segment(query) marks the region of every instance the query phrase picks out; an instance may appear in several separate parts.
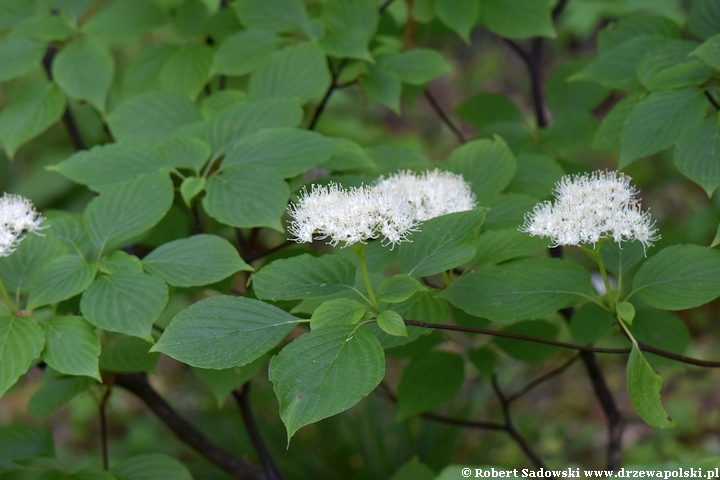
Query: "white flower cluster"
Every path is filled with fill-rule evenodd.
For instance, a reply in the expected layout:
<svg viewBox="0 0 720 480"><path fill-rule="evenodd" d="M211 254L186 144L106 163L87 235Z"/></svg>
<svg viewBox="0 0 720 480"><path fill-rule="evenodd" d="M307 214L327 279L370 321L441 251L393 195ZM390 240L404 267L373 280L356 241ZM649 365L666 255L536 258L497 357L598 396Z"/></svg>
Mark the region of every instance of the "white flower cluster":
<svg viewBox="0 0 720 480"><path fill-rule="evenodd" d="M41 229L40 225L44 218L35 209L32 203L28 200L21 196L5 193L0 199L0 257L7 256L14 252L24 233L29 232L37 233Z"/></svg>
<svg viewBox="0 0 720 480"><path fill-rule="evenodd" d="M436 170L416 176L410 172L400 172L386 179L381 178L376 185L346 189L334 183L324 186L313 185L311 193L304 189L297 204L291 204L288 210L293 220L288 230L299 243L328 238L331 245L336 246L342 242L342 247L382 237L389 244L393 245L408 240L407 235L416 229L418 222L444 214L475 208L475 197L462 176Z"/></svg>
<svg viewBox="0 0 720 480"><path fill-rule="evenodd" d="M631 178L620 172L597 171L590 174L582 174L566 176L559 181L554 190L556 199L554 203L546 202L537 205L532 213L526 214L524 224L519 230L534 235L551 238L555 246L565 245L595 244L602 238L611 238L617 243L636 240L646 247L659 238L648 212L642 212L636 198L637 190L630 185Z"/></svg>

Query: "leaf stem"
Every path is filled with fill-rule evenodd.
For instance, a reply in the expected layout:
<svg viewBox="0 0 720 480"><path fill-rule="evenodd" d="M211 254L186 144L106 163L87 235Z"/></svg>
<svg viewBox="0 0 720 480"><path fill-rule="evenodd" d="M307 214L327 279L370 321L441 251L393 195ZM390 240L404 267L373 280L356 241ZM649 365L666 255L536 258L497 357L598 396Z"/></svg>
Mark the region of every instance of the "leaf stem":
<svg viewBox="0 0 720 480"><path fill-rule="evenodd" d="M356 254L359 262L363 278L370 302L374 310L378 313L381 311L373 290L370 280L369 275L367 268L365 256L365 244L360 243L359 246L354 246L352 247Z"/></svg>
<svg viewBox="0 0 720 480"><path fill-rule="evenodd" d="M601 239L597 244L595 251L580 245L581 249L595 260L599 268L605 287L611 313L616 314L616 302L614 296L613 291L609 282L608 276L600 250L602 244L605 239Z"/></svg>

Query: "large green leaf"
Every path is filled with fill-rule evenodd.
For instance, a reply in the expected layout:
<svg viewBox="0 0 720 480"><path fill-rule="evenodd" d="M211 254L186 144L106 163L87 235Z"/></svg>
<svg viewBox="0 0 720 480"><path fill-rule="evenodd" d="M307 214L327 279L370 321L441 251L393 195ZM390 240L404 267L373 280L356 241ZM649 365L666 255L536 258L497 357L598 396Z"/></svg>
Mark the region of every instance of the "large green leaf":
<svg viewBox="0 0 720 480"><path fill-rule="evenodd" d="M392 62L388 66L388 71L395 74L404 82L413 85L422 85L426 84L435 78L444 74L452 72L452 69L445 60L442 55L435 50L423 48L416 48L404 51L393 58Z"/></svg>
<svg viewBox="0 0 720 480"><path fill-rule="evenodd" d="M55 453L53 437L52 431L47 428L18 423L13 425L0 427L0 458L13 460L28 459L34 457L54 457Z"/></svg>
<svg viewBox="0 0 720 480"><path fill-rule="evenodd" d="M200 117L197 108L189 99L178 93L155 91L132 97L119 105L108 117L108 124L115 139L119 141L153 143L162 140L182 127L199 121Z"/></svg>
<svg viewBox="0 0 720 480"><path fill-rule="evenodd" d="M123 337L113 343L104 345L100 358L100 368L105 371L126 372L147 372L154 373L156 369L156 365L160 355L159 353L149 353L152 344L137 337L127 337L115 334L109 337L115 339Z"/></svg>
<svg viewBox="0 0 720 480"><path fill-rule="evenodd" d="M159 77L160 86L165 90L181 94L194 100L209 80L213 59L213 51L208 45L200 44L178 50L167 59L160 70Z"/></svg>
<svg viewBox="0 0 720 480"><path fill-rule="evenodd" d="M288 198L290 194L288 185L278 175L256 167L243 166L227 167L207 181L206 194L202 201L203 207L208 214L222 223L236 227L269 227L279 231L284 231L280 220L287 207Z"/></svg>
<svg viewBox="0 0 720 480"><path fill-rule="evenodd" d="M515 157L504 141L499 137L493 140L485 139L472 141L455 149L448 158L448 167L451 171L461 174L470 185L480 205L496 196L509 185L515 173L517 166Z"/></svg>
<svg viewBox="0 0 720 480"><path fill-rule="evenodd" d="M308 170L313 166L320 165L329 160L336 149L336 142L319 134L305 130L290 128L277 128L260 130L241 139L225 157L222 164L223 168L235 165L244 165L255 166L276 174L284 178L294 177Z"/></svg>
<svg viewBox="0 0 720 480"><path fill-rule="evenodd" d="M268 99L243 102L225 109L212 118L205 132L205 139L212 148L214 159L224 155L244 136L261 129L276 127L294 127L300 124L303 117L302 108L296 103L290 100L276 99Z"/></svg>
<svg viewBox="0 0 720 480"><path fill-rule="evenodd" d="M42 358L46 363L59 372L70 375L82 375L92 377L101 382L98 366L98 358L101 352L101 344L94 328L81 317L77 316L69 316L56 318L40 324L44 332L46 340Z"/></svg>
<svg viewBox="0 0 720 480"><path fill-rule="evenodd" d="M301 320L277 308L258 300L242 297L219 296L201 300L182 311L175 316L151 351L164 353L180 361L196 367L210 369L224 369L247 364L260 357L280 342Z"/></svg>
<svg viewBox="0 0 720 480"><path fill-rule="evenodd" d="M397 409L396 416L397 420L402 420L433 408L454 398L461 387L464 377L464 360L458 355L446 352L431 351L415 359L405 367L397 390Z"/></svg>
<svg viewBox="0 0 720 480"><path fill-rule="evenodd" d="M34 67L39 65L45 52L45 47L43 43L23 37L5 38L0 39L0 63L3 67L0 71L0 81L4 82L22 76Z"/></svg>
<svg viewBox="0 0 720 480"><path fill-rule="evenodd" d="M369 98L374 99L392 110L399 116L401 112L400 103L400 99L402 91L402 83L398 75L390 72L385 68L387 62L383 62L379 56L375 64L367 64L367 72L363 77L363 89Z"/></svg>
<svg viewBox="0 0 720 480"><path fill-rule="evenodd" d="M439 19L447 26L454 31L468 44L470 44L470 32L477 22L480 12L480 3L476 0L455 0L450 2L445 2L441 1L436 3L436 12Z"/></svg>
<svg viewBox="0 0 720 480"><path fill-rule="evenodd" d="M492 265L463 276L444 291L443 296L456 306L473 315L494 320L514 320L542 318L572 304L582 298L595 297L588 271L576 263L567 260L535 258L527 258L496 266Z"/></svg>
<svg viewBox="0 0 720 480"><path fill-rule="evenodd" d="M682 35L679 25L674 21L667 17L658 15L630 15L611 23L598 34L597 41L598 52L602 54L616 47L637 37L649 36L664 37L668 39L679 39Z"/></svg>
<svg viewBox="0 0 720 480"><path fill-rule="evenodd" d="M138 34L166 23L169 18L155 3L144 0L119 0L110 4L106 8L96 15L83 25L83 31L96 37L111 40L119 39Z"/></svg>
<svg viewBox="0 0 720 480"><path fill-rule="evenodd" d="M82 296L80 307L87 320L97 327L106 330L124 333L148 340L153 339L150 335L153 323L164 309L168 301L168 287L163 281L153 275L145 273L128 271L122 271L108 275L99 276Z"/></svg>
<svg viewBox="0 0 720 480"><path fill-rule="evenodd" d="M653 370L636 345L633 344L627 366L627 383L630 399L635 409L643 420L655 428L668 428L674 426L675 422L669 418L667 413L662 406L660 394L663 382L662 378Z"/></svg>
<svg viewBox="0 0 720 480"><path fill-rule="evenodd" d="M384 280L379 284L375 292L377 299L382 302L395 303L403 302L408 299L417 292L428 290L418 280L408 275L398 274Z"/></svg>
<svg viewBox="0 0 720 480"><path fill-rule="evenodd" d="M694 126L683 136L677 141L674 158L674 162L680 172L701 186L710 198L720 184L720 115L715 115Z"/></svg>
<svg viewBox="0 0 720 480"><path fill-rule="evenodd" d="M552 20L550 3L546 0L481 0L480 14L482 22L493 32L503 37L512 38L527 38L537 36L555 37L555 32Z"/></svg>
<svg viewBox="0 0 720 480"><path fill-rule="evenodd" d="M712 75L713 70L700 60L689 56L692 51L697 47L699 43L683 40L675 40L650 50L641 58L637 68L637 74L640 81L648 90L664 90L702 84Z"/></svg>
<svg viewBox="0 0 720 480"><path fill-rule="evenodd" d="M12 255L5 257L0 257L0 280L9 292L24 294L35 285L40 274L47 264L67 251L66 247L55 236L55 229L45 231L44 236L34 235L27 236L20 244Z"/></svg>
<svg viewBox="0 0 720 480"><path fill-rule="evenodd" d="M619 164L621 168L626 166L636 159L650 155L671 146L682 137L695 125L702 121L707 107L707 101L701 91L695 88L685 88L687 89L654 92L638 103L628 116L621 135L621 155Z"/></svg>
<svg viewBox="0 0 720 480"><path fill-rule="evenodd" d="M354 285L356 268L351 261L334 255L327 255L316 257L309 254L304 254L287 259L280 259L270 263L252 276L252 281L256 295L261 299L278 300L289 300L320 296L337 292L350 288Z"/></svg>
<svg viewBox="0 0 720 480"><path fill-rule="evenodd" d="M170 456L162 454L153 453L136 455L125 460L119 464L113 467L112 472L118 474L121 478L131 480L154 480L163 478L177 480L193 480L192 475L184 465L174 458Z"/></svg>
<svg viewBox="0 0 720 480"><path fill-rule="evenodd" d="M215 53L213 61L213 73L240 76L253 72L270 54L276 51L283 42L280 37L269 31L255 28L249 28L235 33L226 39Z"/></svg>
<svg viewBox="0 0 720 480"><path fill-rule="evenodd" d="M702 305L720 296L720 252L711 248L694 245L675 245L664 249L645 262L635 276L633 283L633 291L644 301L654 307L663 310L682 310Z"/></svg>
<svg viewBox="0 0 720 480"><path fill-rule="evenodd" d="M398 258L403 271L416 277L428 276L448 270L468 262L474 257L477 249L477 235L484 220L486 209L480 208L474 210L449 214L427 220L418 227L420 231L412 233L410 242L402 243L399 248Z"/></svg>
<svg viewBox="0 0 720 480"><path fill-rule="evenodd" d="M13 157L18 148L44 131L59 120L66 108L66 98L58 86L51 83L47 83L31 88L15 98L0 112L0 142L9 156Z"/></svg>
<svg viewBox="0 0 720 480"><path fill-rule="evenodd" d="M637 341L680 355L684 353L690 342L691 336L689 329L683 320L670 312L651 309L637 311L632 323L628 328ZM683 364L668 358L649 353L643 354L652 365L663 366L682 366Z"/></svg>
<svg viewBox="0 0 720 480"><path fill-rule="evenodd" d="M509 229L494 230L482 233L478 238L478 247L474 258L471 263L474 265L481 265L498 263L515 258L529 255L535 253L540 252L548 247L549 241L543 238L530 236L524 232L520 232L517 228Z"/></svg>
<svg viewBox="0 0 720 480"><path fill-rule="evenodd" d="M351 324L356 324L365 316L368 307L354 300L343 298L330 300L323 303L313 312L310 324L311 329L333 326Z"/></svg>
<svg viewBox="0 0 720 480"><path fill-rule="evenodd" d="M0 316L0 397L23 375L28 371L33 360L39 357L45 343L45 338L41 329L35 320L28 317ZM6 456L7 452L0 448L0 456Z"/></svg>
<svg viewBox="0 0 720 480"><path fill-rule="evenodd" d="M288 441L302 427L347 410L371 392L380 382L384 376L385 362L383 350L375 337L357 325L341 325L313 330L290 343L270 362L269 377L273 384L276 396L280 404L280 416L287 429Z"/></svg>
<svg viewBox="0 0 720 480"><path fill-rule="evenodd" d="M564 170L555 160L548 156L533 154L521 154L516 157L516 172L510 184L507 188L507 193L517 193L529 195L542 199L546 198L550 196L555 184L559 181L564 174Z"/></svg>
<svg viewBox="0 0 720 480"><path fill-rule="evenodd" d="M81 100L85 100L104 113L106 96L112 82L114 73L114 60L108 49L103 45L88 40L84 40L69 45L62 49L55 58L52 65L52 73L54 81L70 96Z"/></svg>
<svg viewBox="0 0 720 480"><path fill-rule="evenodd" d="M365 0L330 0L324 3L322 18L326 31L326 35L322 38L321 45L328 54L340 58L354 58L369 61L373 60L368 50L368 46L377 29L379 18L378 8L374 2Z"/></svg>
<svg viewBox="0 0 720 480"><path fill-rule="evenodd" d="M143 266L147 271L160 277L171 285L185 287L205 285L217 282L241 270L251 270L250 266L241 259L236 249L226 239L213 235L197 235L188 238L175 240L165 244L156 249L143 259Z"/></svg>
<svg viewBox="0 0 720 480"><path fill-rule="evenodd" d="M42 272L35 286L30 290L27 309L32 310L42 306L68 299L84 291L92 282L97 272L97 265L89 263L82 257L72 254L67 254L54 259Z"/></svg>
<svg viewBox="0 0 720 480"><path fill-rule="evenodd" d="M715 70L720 70L720 33L709 38L699 46L692 51L690 55L699 57L701 59Z"/></svg>
<svg viewBox="0 0 720 480"><path fill-rule="evenodd" d="M155 150L129 143L117 142L94 147L89 150L79 151L67 159L48 168L59 172L75 182L83 184L95 191L101 191L105 188L112 187L117 183L143 174L156 172L166 167L166 162Z"/></svg>
<svg viewBox="0 0 720 480"><path fill-rule="evenodd" d="M302 0L267 0L260 2L253 0L237 0L233 5L242 23L248 28L257 28L274 32L289 32L304 29L308 22L306 9Z"/></svg>
<svg viewBox="0 0 720 480"><path fill-rule="evenodd" d="M201 170L210 158L212 152L210 146L205 142L197 138L191 137L173 137L162 143L159 148L160 154L166 163L176 168L180 168L193 169L199 176Z"/></svg>
<svg viewBox="0 0 720 480"><path fill-rule="evenodd" d="M105 189L102 194L91 201L85 212L85 218L94 245L101 250L115 247L147 231L159 222L171 207L174 195L172 183L167 173L160 172L145 174L119 183L112 187Z"/></svg>
<svg viewBox="0 0 720 480"><path fill-rule="evenodd" d="M720 32L720 4L713 0L694 0L691 5L688 20L688 27L691 32L702 38L707 38Z"/></svg>
<svg viewBox="0 0 720 480"><path fill-rule="evenodd" d="M87 390L91 385L96 383L93 379L85 376L61 376L52 379L47 383L41 386L30 399L27 408L29 413L37 418L42 419L68 402L77 395Z"/></svg>
<svg viewBox="0 0 720 480"><path fill-rule="evenodd" d="M559 347L521 340L499 337L495 337L493 342L510 356L527 363L536 364L548 359L561 351ZM504 333L525 335L530 337L554 340L557 338L558 328L550 323L543 321L529 321L518 322L501 329Z"/></svg>
<svg viewBox="0 0 720 480"><path fill-rule="evenodd" d="M316 42L303 42L283 49L272 54L250 76L248 91L251 98L259 99L266 98L283 98L294 99L302 103L319 98L327 89L331 81L331 77L323 51Z"/></svg>
<svg viewBox="0 0 720 480"><path fill-rule="evenodd" d="M123 92L128 95L133 95L144 92L155 90L159 89L159 72L162 66L172 54L176 52L179 48L178 46L159 42L155 42L147 46L138 52L136 56L131 60L124 74L122 83L123 87Z"/></svg>
<svg viewBox="0 0 720 480"><path fill-rule="evenodd" d="M570 323L570 328L573 338L576 343L585 345L594 343L610 331L616 321L615 315L594 303L589 303L574 311Z"/></svg>

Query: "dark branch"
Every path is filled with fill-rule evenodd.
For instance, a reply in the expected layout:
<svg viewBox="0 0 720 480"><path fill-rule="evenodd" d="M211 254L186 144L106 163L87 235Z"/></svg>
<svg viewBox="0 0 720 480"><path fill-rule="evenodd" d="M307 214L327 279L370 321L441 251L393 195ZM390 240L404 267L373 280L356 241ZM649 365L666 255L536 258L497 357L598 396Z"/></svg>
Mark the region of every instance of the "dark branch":
<svg viewBox="0 0 720 480"><path fill-rule="evenodd" d="M265 474L268 480L283 480L283 477L273 460L264 442L252 412L249 400L250 386L250 382L246 382L242 387L233 391L232 393L238 404L247 431L253 445L262 463Z"/></svg>
<svg viewBox="0 0 720 480"><path fill-rule="evenodd" d="M443 110L439 104L429 90L427 88L424 92L425 97L433 109L443 122L454 134L458 139L460 143L466 143L467 141L463 133L452 121Z"/></svg>
<svg viewBox="0 0 720 480"><path fill-rule="evenodd" d="M334 90L338 88L338 80L343 70L348 63L348 59L343 59L339 62L336 70L333 70L328 58L328 64L331 71L331 82L322 99L315 111L308 127L309 130L314 130L321 116L324 111L331 96Z"/></svg>
<svg viewBox="0 0 720 480"><path fill-rule="evenodd" d="M558 18L562 13L567 5L568 1L569 0L560 0L557 4L553 9L551 14L553 21L556 21Z"/></svg>
<svg viewBox="0 0 720 480"><path fill-rule="evenodd" d="M709 102L712 104L715 109L720 111L720 106L715 100L709 92L710 91L705 90L704 93Z"/></svg>
<svg viewBox="0 0 720 480"><path fill-rule="evenodd" d="M107 387L99 403L100 430L101 442L101 451L103 467L104 470L109 470L108 434L107 421L106 408L112 389L111 387Z"/></svg>
<svg viewBox="0 0 720 480"><path fill-rule="evenodd" d="M511 403L527 393L539 385L552 378L553 378L561 373L574 363L580 356L575 355L558 367L546 373L534 380L518 391L507 398L508 403Z"/></svg>
<svg viewBox="0 0 720 480"><path fill-rule="evenodd" d="M386 0L383 4L379 9L380 14L384 13L387 9L393 2L395 0Z"/></svg>
<svg viewBox="0 0 720 480"><path fill-rule="evenodd" d="M248 480L258 480L266 479L261 469L246 462L215 443L176 412L152 387L148 382L145 373L124 373L116 375L114 383L133 393L143 401L158 417L164 423L171 429L180 440L195 450L223 470L237 479Z"/></svg>

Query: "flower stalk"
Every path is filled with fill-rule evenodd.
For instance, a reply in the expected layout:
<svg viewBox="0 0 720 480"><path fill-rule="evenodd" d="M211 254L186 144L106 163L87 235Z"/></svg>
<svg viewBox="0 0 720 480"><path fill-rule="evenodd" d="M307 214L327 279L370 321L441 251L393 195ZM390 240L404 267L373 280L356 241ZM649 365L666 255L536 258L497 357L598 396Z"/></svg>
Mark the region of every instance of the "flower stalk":
<svg viewBox="0 0 720 480"><path fill-rule="evenodd" d="M370 280L366 262L365 251L365 244L361 243L353 246L352 247L356 254L359 262L363 279L368 295L370 303L374 310L378 313L381 311L373 290Z"/></svg>

